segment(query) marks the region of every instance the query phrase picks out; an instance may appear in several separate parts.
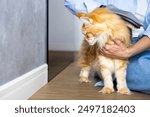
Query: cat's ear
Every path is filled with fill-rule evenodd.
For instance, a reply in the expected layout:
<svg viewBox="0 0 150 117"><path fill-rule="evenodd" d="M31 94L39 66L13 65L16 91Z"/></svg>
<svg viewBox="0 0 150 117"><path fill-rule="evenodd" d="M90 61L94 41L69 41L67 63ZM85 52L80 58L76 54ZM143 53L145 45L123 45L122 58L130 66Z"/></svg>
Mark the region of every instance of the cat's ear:
<svg viewBox="0 0 150 117"><path fill-rule="evenodd" d="M80 17L80 19L84 24L88 25L92 25L93 24L93 20L92 19L88 17L82 17L84 16Z"/></svg>
<svg viewBox="0 0 150 117"><path fill-rule="evenodd" d="M77 15L76 16L80 18L81 17L86 16L86 13L79 12L75 14Z"/></svg>
<svg viewBox="0 0 150 117"><path fill-rule="evenodd" d="M91 25L93 22L94 21L90 18L86 16L88 15L85 13L78 13L76 14L83 23L87 25Z"/></svg>

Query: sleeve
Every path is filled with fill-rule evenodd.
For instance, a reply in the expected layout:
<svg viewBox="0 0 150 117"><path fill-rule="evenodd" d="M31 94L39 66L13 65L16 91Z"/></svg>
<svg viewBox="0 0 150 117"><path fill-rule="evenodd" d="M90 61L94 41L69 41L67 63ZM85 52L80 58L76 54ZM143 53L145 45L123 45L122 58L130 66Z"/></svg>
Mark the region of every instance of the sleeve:
<svg viewBox="0 0 150 117"><path fill-rule="evenodd" d="M149 37L150 39L150 3L148 6L148 9L145 17L143 27L144 25L144 31L142 32L142 36L145 35Z"/></svg>
<svg viewBox="0 0 150 117"><path fill-rule="evenodd" d="M64 4L66 8L67 6L67 8L71 13L75 15L77 12L82 12L86 13L90 12L96 8L102 5L106 5L107 3L107 1L105 0L64 0Z"/></svg>

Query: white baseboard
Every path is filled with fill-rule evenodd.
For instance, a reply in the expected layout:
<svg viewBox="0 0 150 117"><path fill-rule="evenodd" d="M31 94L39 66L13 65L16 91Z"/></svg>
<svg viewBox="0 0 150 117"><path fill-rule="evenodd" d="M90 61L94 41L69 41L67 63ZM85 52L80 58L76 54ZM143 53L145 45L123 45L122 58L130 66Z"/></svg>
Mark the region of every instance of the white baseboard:
<svg viewBox="0 0 150 117"><path fill-rule="evenodd" d="M3 100L24 100L29 98L30 97L38 90L48 82L48 66L47 64L43 64L43 65L19 77L14 80L7 83L1 86L0 87L0 99Z"/></svg>

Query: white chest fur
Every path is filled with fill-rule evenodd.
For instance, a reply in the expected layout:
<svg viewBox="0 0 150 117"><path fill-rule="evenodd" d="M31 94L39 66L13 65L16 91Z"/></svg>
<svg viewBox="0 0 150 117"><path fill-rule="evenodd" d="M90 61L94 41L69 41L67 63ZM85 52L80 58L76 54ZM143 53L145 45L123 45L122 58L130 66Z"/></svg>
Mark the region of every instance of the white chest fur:
<svg viewBox="0 0 150 117"><path fill-rule="evenodd" d="M103 33L99 36L97 38L97 43L99 44L100 48L103 48L108 40L108 36L107 33L103 32L105 33Z"/></svg>

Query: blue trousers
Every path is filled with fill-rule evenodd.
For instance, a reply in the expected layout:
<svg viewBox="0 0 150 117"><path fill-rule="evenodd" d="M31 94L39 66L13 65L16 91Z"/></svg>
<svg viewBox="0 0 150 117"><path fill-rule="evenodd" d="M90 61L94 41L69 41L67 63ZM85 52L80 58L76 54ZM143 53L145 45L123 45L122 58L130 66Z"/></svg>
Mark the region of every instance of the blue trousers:
<svg viewBox="0 0 150 117"><path fill-rule="evenodd" d="M127 68L127 84L129 88L129 89L138 91L150 94L150 50L146 50L148 51L145 51L129 59L131 60L129 60L130 62Z"/></svg>

